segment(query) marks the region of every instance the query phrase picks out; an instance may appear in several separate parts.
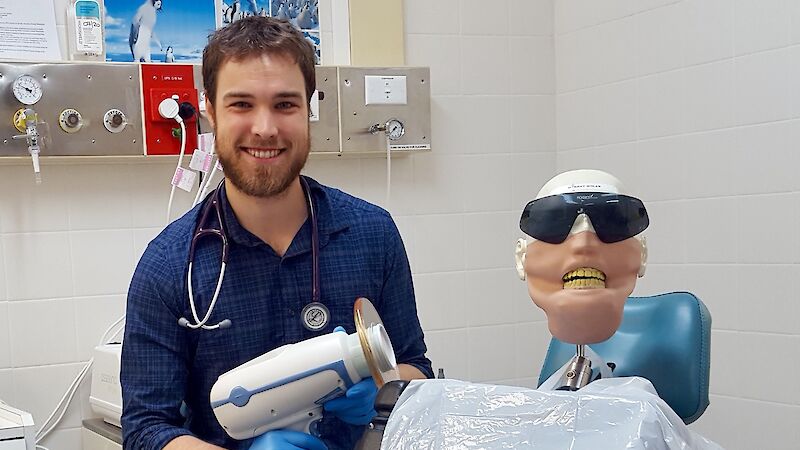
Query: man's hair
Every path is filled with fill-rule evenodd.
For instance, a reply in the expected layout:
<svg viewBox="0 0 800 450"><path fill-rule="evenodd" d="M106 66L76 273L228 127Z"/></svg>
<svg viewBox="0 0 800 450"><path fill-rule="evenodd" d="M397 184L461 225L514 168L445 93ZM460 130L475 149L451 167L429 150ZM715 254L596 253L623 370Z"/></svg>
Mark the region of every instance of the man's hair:
<svg viewBox="0 0 800 450"><path fill-rule="evenodd" d="M287 21L270 17L250 16L238 20L229 25L214 32L209 37L209 41L203 52L202 74L206 96L213 106L216 96L217 78L222 65L229 60L239 61L251 57L258 57L265 54L272 55L282 55L293 59L297 63L304 78L308 103L316 88L315 65L315 52L312 44L303 37L302 33Z"/></svg>

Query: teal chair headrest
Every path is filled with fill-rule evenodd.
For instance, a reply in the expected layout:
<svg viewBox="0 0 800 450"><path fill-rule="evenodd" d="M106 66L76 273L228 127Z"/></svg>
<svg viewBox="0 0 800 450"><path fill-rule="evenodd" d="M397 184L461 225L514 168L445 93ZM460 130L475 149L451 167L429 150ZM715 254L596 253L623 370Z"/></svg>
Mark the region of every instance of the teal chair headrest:
<svg viewBox="0 0 800 450"><path fill-rule="evenodd" d="M708 392L710 361L710 339L711 317L705 305L693 294L686 292L673 292L649 297L631 297L627 299L620 327L612 337L601 343L589 345L592 349L607 362L616 365L613 372L616 377L637 376L646 378L653 384L661 398L688 424L696 420L703 414L709 403ZM552 338L539 378L539 386L575 355L575 346Z"/></svg>

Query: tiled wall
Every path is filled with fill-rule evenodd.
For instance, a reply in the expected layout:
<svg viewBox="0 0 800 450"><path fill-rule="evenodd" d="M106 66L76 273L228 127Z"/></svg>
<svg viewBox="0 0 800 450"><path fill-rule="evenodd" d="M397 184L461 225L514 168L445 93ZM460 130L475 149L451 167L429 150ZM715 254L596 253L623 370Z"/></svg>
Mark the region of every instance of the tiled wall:
<svg viewBox="0 0 800 450"><path fill-rule="evenodd" d="M407 64L431 66L432 90L433 152L392 159L391 200L386 203L386 160L382 158L311 158L306 172L320 180L387 207L395 216L410 254L420 315L435 368L443 367L450 378L533 385L548 340L543 316L533 305L512 267L519 210L556 169L555 84L552 0L500 0L489 3L475 0L405 0ZM43 161L43 185L35 186L27 161L0 167L0 398L33 413L37 422L43 422L90 353L106 327L123 313L125 292L135 264L147 243L163 225L173 161L55 163ZM86 383L57 431L45 442L53 450L79 450L81 418L90 416ZM180 209L186 207L189 195L179 193Z"/></svg>
<svg viewBox="0 0 800 450"><path fill-rule="evenodd" d="M602 168L615 174L647 202L653 223L647 234L651 260L647 276L639 282L636 293L646 294L678 289L692 290L706 302L713 315L711 393L712 406L694 428L729 449L797 449L800 435L800 387L785 377L800 370L800 295L793 287L800 274L800 178L797 174L800 123L800 2L789 0L555 0L557 170L586 167Z"/></svg>

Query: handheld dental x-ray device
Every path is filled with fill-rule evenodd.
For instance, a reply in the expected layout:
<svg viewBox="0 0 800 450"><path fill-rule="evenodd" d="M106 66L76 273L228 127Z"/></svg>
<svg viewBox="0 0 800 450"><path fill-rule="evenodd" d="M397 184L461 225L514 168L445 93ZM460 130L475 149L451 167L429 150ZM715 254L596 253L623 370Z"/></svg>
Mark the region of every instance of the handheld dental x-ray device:
<svg viewBox="0 0 800 450"><path fill-rule="evenodd" d="M358 298L353 306L357 332L349 335L344 332L334 332L297 343L284 345L221 375L212 388L210 395L211 406L219 423L232 438L240 440L252 438L271 430L287 429L316 434L316 422L322 418L323 404L329 400L344 395L347 389L367 377L372 376L379 389L385 382L397 379L396 362L391 343L380 319L372 304L366 298Z"/></svg>

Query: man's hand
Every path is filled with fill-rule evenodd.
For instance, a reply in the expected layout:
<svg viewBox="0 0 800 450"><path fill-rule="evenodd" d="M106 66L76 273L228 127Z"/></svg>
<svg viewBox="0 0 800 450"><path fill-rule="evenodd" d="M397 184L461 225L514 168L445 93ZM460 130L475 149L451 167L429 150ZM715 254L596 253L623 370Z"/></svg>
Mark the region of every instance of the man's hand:
<svg viewBox="0 0 800 450"><path fill-rule="evenodd" d="M309 434L291 430L274 430L265 433L254 440L248 450L327 450L326 445L319 439Z"/></svg>
<svg viewBox="0 0 800 450"><path fill-rule="evenodd" d="M374 407L375 398L378 390L372 378L367 378L350 387L344 396L329 401L324 404L324 410L329 413L347 423L354 425L367 425L376 414Z"/></svg>

